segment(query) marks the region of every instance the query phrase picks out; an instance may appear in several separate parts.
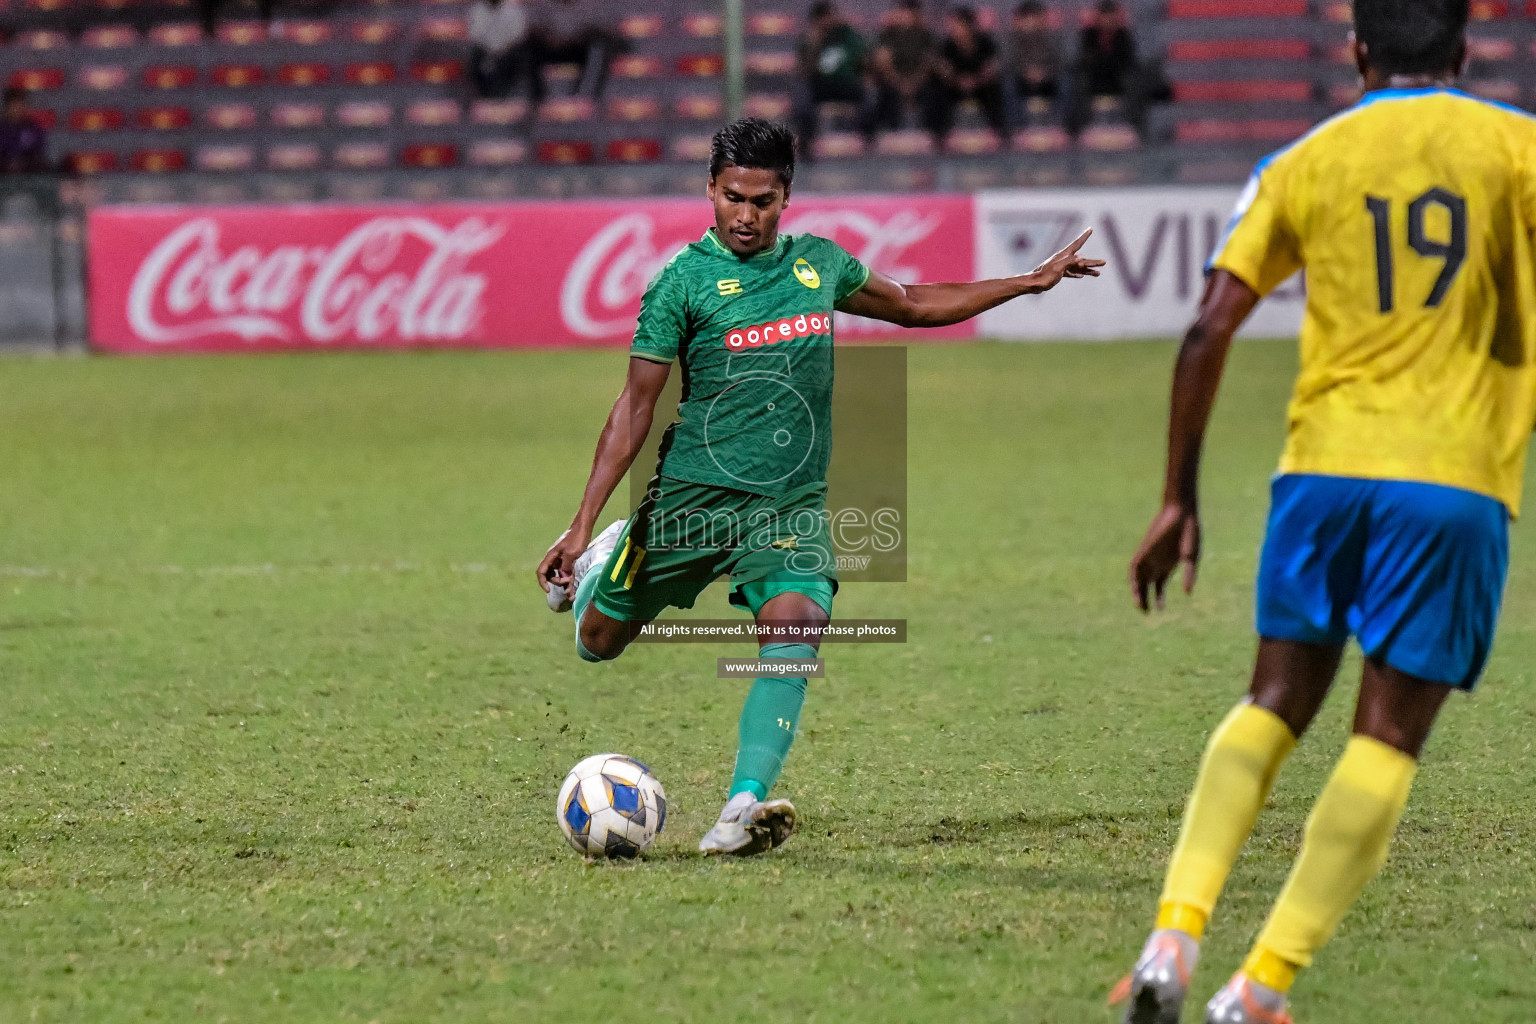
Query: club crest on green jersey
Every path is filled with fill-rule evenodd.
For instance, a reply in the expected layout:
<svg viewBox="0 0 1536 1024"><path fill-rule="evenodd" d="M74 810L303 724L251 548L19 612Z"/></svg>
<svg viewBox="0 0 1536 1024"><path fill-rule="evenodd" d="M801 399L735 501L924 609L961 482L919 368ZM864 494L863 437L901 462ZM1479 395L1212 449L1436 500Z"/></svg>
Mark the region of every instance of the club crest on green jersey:
<svg viewBox="0 0 1536 1024"><path fill-rule="evenodd" d="M794 275L804 286L812 290L819 289L821 282L819 275L815 268L804 258L798 258L793 267Z"/></svg>

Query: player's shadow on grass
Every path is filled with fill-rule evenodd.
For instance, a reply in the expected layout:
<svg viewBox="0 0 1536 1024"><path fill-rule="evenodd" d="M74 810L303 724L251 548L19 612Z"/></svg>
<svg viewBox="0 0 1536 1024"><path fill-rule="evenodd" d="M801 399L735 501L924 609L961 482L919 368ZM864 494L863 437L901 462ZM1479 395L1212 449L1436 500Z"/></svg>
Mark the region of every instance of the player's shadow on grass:
<svg viewBox="0 0 1536 1024"><path fill-rule="evenodd" d="M992 819L969 819L946 817L931 825L910 829L895 838L892 845L914 847L933 845L978 844L996 840L1006 840L1013 844L1034 839L1043 842L1064 838L1096 838L1091 834L1095 829L1102 837L1141 839L1162 831L1168 823L1177 824L1182 810L1174 805L1163 811L1145 809L1123 812L1056 812L1040 813L1020 812ZM1069 837L1060 834L1070 830L1076 834Z"/></svg>

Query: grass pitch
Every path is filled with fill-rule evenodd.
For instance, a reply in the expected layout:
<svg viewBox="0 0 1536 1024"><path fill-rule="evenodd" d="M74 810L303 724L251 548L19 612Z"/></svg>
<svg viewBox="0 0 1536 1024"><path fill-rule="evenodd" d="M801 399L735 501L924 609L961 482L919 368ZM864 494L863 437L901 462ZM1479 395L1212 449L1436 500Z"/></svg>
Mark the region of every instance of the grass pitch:
<svg viewBox="0 0 1536 1024"><path fill-rule="evenodd" d="M1205 469L1209 558L1197 596L1146 622L1133 612L1122 574L1158 494L1169 346L954 346L911 351L911 583L845 588L838 615L909 618L906 646L831 646L780 791L797 802L805 829L774 857L708 863L691 851L724 797L743 685L714 679L714 647L648 646L597 669L574 659L569 620L548 614L530 571L570 514L624 360L613 353L396 355L296 358L0 362L0 1022L501 1021L1104 1022L1103 994L1136 954L1205 735L1243 689L1251 651L1251 579L1293 362L1292 345L1249 343L1236 350ZM1502 638L1481 692L1451 705L1433 739L1391 863L1295 993L1301 1022L1527 1022L1536 1016L1536 831L1530 807L1536 712L1536 546L1520 524ZM1338 697L1287 767L1215 921L1195 989L1201 1000L1234 968L1283 879L1312 799L1344 742L1357 663L1350 662ZM551 807L561 775L583 755L612 748L648 760L664 780L675 814L643 864L587 866L562 845ZM726 615L723 591L700 606Z"/></svg>

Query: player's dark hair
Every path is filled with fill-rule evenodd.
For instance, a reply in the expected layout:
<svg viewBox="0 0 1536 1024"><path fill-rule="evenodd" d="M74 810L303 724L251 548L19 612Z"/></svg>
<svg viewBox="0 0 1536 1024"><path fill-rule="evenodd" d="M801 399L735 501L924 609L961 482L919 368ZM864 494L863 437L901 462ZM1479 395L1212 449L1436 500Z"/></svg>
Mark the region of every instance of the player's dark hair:
<svg viewBox="0 0 1536 1024"><path fill-rule="evenodd" d="M726 166L774 171L786 187L792 184L795 168L795 140L790 130L784 125L761 118L752 117L736 121L723 128L713 136L710 169L711 178L717 177Z"/></svg>
<svg viewBox="0 0 1536 1024"><path fill-rule="evenodd" d="M1470 0L1353 0L1355 35L1366 47L1367 60L1374 69L1387 74L1437 74L1455 69L1463 51Z"/></svg>

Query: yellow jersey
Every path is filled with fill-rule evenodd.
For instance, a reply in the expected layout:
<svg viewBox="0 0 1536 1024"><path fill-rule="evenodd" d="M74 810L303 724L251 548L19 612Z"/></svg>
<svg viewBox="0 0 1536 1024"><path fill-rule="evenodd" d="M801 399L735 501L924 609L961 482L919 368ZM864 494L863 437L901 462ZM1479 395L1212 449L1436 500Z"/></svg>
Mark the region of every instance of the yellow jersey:
<svg viewBox="0 0 1536 1024"><path fill-rule="evenodd" d="M1303 268L1309 293L1300 342L1300 372L1288 410L1289 430L1280 472L1418 481L1457 487L1497 498L1518 515L1527 449L1536 419L1536 117L1446 88L1378 90L1257 166L1210 265L1230 272L1263 295Z"/></svg>

